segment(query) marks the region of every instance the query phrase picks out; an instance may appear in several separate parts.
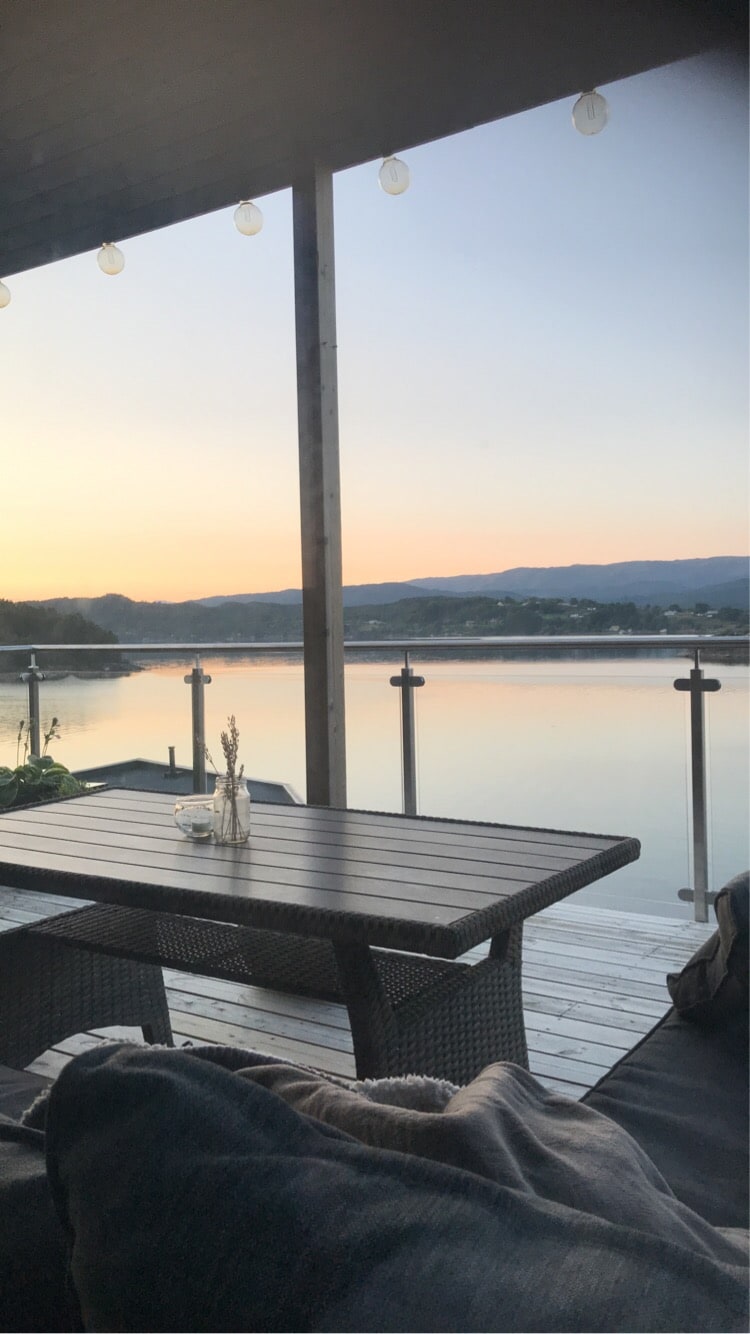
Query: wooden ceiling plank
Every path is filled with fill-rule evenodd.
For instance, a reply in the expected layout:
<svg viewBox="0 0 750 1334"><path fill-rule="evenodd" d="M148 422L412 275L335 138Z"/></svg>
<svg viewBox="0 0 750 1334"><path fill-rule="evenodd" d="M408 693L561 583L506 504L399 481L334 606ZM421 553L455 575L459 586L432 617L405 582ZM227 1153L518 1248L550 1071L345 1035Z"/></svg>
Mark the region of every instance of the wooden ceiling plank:
<svg viewBox="0 0 750 1334"><path fill-rule="evenodd" d="M694 51L716 36L716 25L695 23L692 1L594 0L506 0L502 6L473 0L379 0L377 5L356 6L329 0L221 0L220 6L192 0L129 0L125 8L78 0L74 7L39 0L15 23L16 7L0 0L0 36L27 43L36 56L36 77L26 81L33 95L4 118L6 147L0 158L0 269L7 274L72 253L73 238L101 238L101 226L121 239L133 234L136 222L143 231L226 206L239 196L258 195L286 187L301 162L316 160L337 170L576 93L594 79L602 85ZM108 82L98 71L90 81L72 80L66 95L46 97L46 122L38 90L57 78L59 34L71 41L70 9L75 9L94 48L121 40L122 58L108 64L119 73ZM50 20L43 41L35 27L40 11ZM165 4L177 28L164 23ZM137 69L138 43L147 45Z"/></svg>

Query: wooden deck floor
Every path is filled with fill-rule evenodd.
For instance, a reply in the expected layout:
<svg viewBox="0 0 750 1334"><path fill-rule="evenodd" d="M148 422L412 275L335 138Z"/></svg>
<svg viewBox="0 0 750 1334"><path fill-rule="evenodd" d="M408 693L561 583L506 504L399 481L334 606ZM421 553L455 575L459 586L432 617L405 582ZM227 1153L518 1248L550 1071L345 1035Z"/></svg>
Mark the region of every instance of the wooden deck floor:
<svg viewBox="0 0 750 1334"><path fill-rule="evenodd" d="M664 1014L670 1004L664 976L680 968L714 928L689 921L577 906L574 898L540 913L526 923L524 937L524 1008L532 1072L548 1087L575 1097L581 1096ZM332 1003L310 1001L266 990L164 970L176 1044L225 1043L257 1049L342 1076L355 1077L351 1039L345 1007ZM0 930L81 906L81 902L0 887ZM97 1032L68 1040L33 1064L40 1073L54 1074L71 1056L104 1036ZM132 1030L108 1030L108 1035L141 1036ZM481 957L482 949L465 957Z"/></svg>

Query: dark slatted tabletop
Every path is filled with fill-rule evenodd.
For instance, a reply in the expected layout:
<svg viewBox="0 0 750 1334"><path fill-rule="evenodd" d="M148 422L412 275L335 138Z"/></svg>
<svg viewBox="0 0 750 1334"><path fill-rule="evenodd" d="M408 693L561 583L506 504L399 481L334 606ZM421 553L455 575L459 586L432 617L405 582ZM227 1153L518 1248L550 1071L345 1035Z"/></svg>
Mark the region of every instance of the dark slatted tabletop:
<svg viewBox="0 0 750 1334"><path fill-rule="evenodd" d="M173 800L164 794L108 788L89 795L0 814L0 877L5 883L122 905L327 938L451 958L638 857L640 848L637 839L368 812L258 803L253 806L250 842L238 848L185 840L173 822Z"/></svg>

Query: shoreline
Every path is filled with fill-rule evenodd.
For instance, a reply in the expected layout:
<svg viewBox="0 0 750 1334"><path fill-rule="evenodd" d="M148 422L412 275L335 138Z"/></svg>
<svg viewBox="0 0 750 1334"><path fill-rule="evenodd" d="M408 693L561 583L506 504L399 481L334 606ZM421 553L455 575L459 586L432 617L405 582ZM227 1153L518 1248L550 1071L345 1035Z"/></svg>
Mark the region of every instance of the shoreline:
<svg viewBox="0 0 750 1334"><path fill-rule="evenodd" d="M98 679L122 678L143 670L143 668L134 664L131 668L123 669L54 669L48 670L41 668L43 681L57 681L72 677L83 680ZM0 671L0 684L9 684L21 682L21 672Z"/></svg>
<svg viewBox="0 0 750 1334"><path fill-rule="evenodd" d="M426 648L411 655L412 663L511 662L545 661L550 663L606 661L667 660L692 661L693 650L683 647L670 650L653 647L628 650L626 646L609 645L606 649L574 648L567 646L556 651L549 646L490 650L485 648L452 646L447 650ZM183 665L190 661L191 652L166 652L133 658L127 667L89 668L40 668L43 681L122 679L167 664ZM287 652L280 648L273 652L222 653L220 649L204 656L204 661L261 662L303 665L303 654L299 649ZM750 662L747 646L740 644L735 648L701 648L701 665L749 666ZM345 654L345 666L365 662L393 663L402 660L404 650L395 645L391 652L380 647L371 651L364 650ZM21 684L24 668L14 671L0 671L0 685Z"/></svg>

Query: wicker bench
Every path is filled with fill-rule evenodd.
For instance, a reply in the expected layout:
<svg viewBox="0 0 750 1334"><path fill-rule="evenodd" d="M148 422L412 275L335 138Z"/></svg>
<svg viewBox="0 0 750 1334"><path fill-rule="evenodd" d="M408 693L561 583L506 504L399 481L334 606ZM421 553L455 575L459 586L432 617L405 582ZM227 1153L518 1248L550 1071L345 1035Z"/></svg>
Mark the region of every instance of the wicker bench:
<svg viewBox="0 0 750 1334"><path fill-rule="evenodd" d="M494 941L488 958L473 964L358 946L338 946L326 940L233 925L155 911L97 904L37 922L26 930L36 940L91 953L91 957L165 967L325 1000L345 1001L349 1011L359 1079L418 1072L465 1084L489 1062L505 1058L529 1068L520 992L521 928L515 928Z"/></svg>

